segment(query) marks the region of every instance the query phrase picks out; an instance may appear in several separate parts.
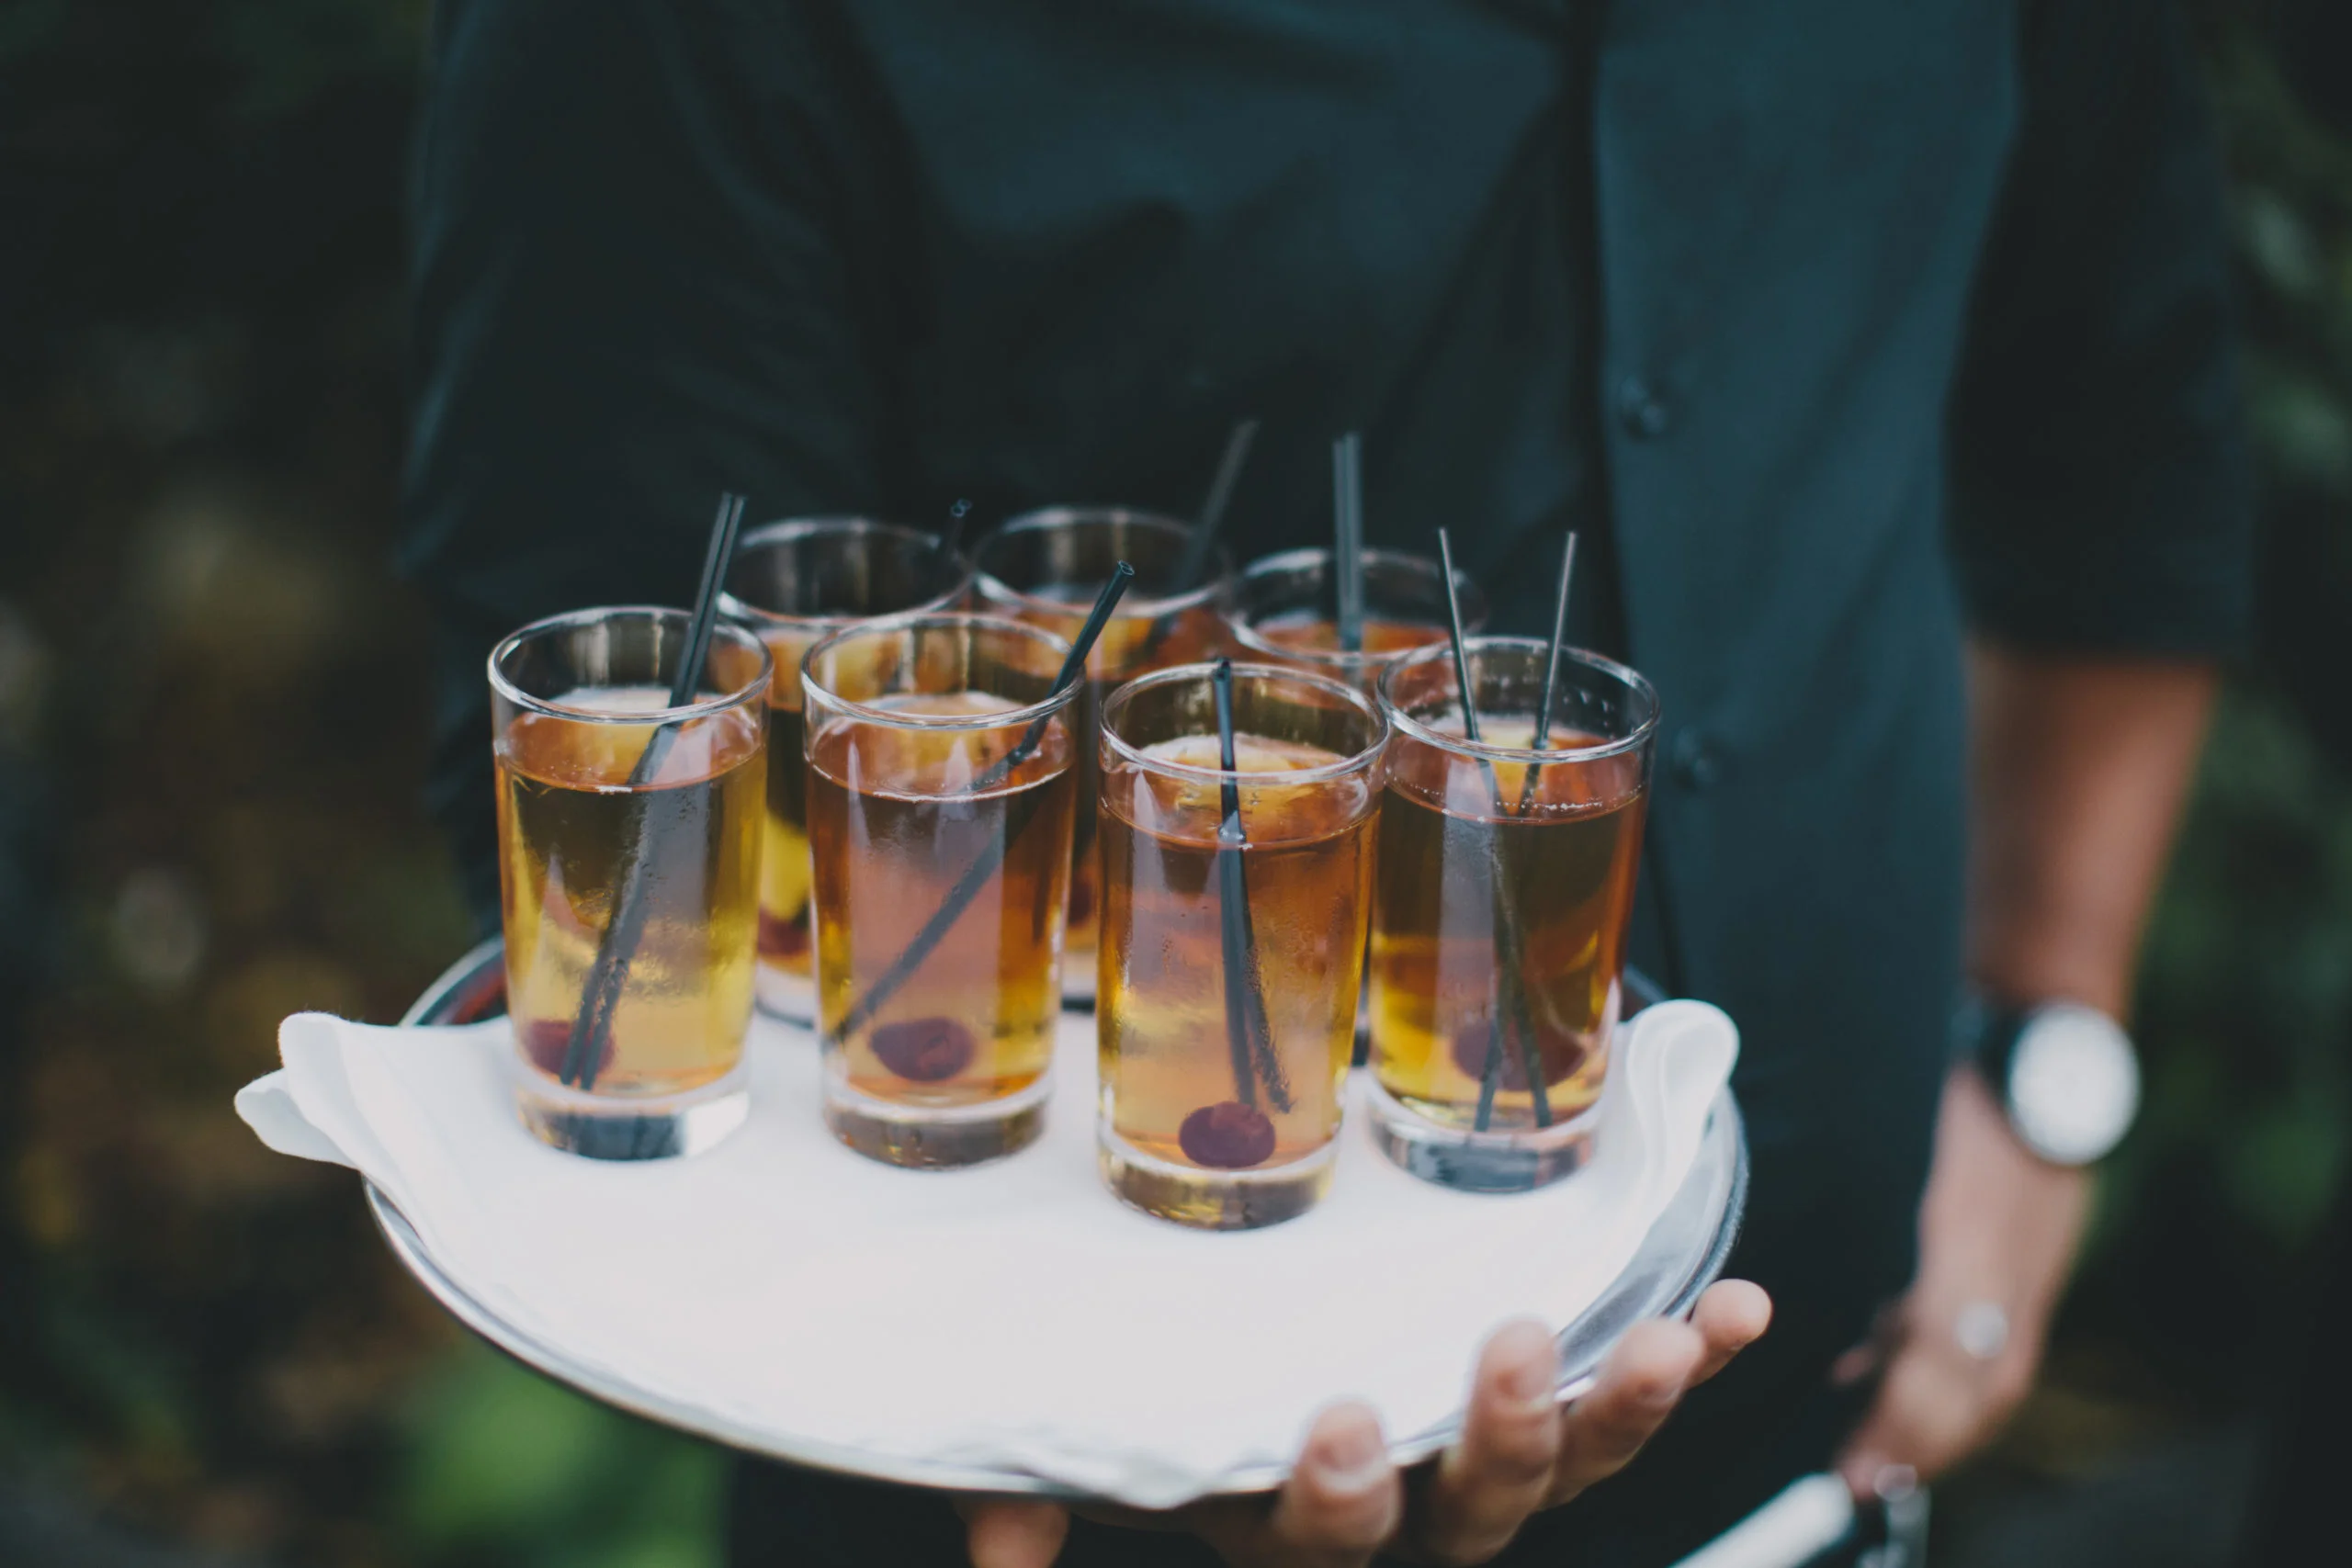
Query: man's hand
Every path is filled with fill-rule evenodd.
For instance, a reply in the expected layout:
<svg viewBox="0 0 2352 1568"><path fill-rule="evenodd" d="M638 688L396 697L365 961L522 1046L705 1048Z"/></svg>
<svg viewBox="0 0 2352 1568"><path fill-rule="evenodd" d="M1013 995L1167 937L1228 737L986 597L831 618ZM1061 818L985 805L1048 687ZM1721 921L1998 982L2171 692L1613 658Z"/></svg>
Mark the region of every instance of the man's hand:
<svg viewBox="0 0 2352 1568"><path fill-rule="evenodd" d="M2018 1141L1988 1088L1972 1068L1952 1073L1942 1098L1935 1159L1921 1213L1919 1270L1911 1291L1889 1315L1878 1341L1849 1352L1835 1371L1840 1381L1853 1382L1883 1365L1883 1377L1873 1407L1840 1458L1839 1471L1858 1497L1871 1497L1893 1474L1930 1480L1989 1438L2031 1387L2049 1318L2069 1270L2088 1207L2089 1176L2039 1160ZM2006 1335L1987 1333L2006 1319Z"/></svg>
<svg viewBox="0 0 2352 1568"><path fill-rule="evenodd" d="M1548 1330L1526 1319L1498 1328L1479 1355L1461 1441L1407 1480L1391 1465L1378 1421L1363 1404L1334 1405L1317 1417L1291 1478L1273 1497L1212 1500L1164 1515L1106 1513L1099 1516L1135 1528L1189 1530L1204 1539L1233 1568L1361 1568L1378 1551L1429 1564L1476 1564L1498 1554L1534 1511L1562 1504L1625 1466L1666 1419L1687 1389L1712 1376L1765 1330L1771 1312L1765 1292L1746 1281L1722 1281L1704 1292L1690 1322L1654 1321L1636 1325L1611 1352L1592 1392L1564 1409L1554 1401L1557 1365ZM1046 1568L1056 1557L1069 1530L1069 1515L1055 1505L981 1499L963 1505L974 1568Z"/></svg>

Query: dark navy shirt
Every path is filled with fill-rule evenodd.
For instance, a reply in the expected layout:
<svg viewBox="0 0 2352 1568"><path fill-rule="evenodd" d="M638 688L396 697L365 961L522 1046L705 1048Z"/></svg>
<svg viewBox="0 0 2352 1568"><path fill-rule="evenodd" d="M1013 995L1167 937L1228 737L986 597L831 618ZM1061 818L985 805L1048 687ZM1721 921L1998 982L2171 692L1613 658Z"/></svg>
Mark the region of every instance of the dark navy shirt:
<svg viewBox="0 0 2352 1568"><path fill-rule="evenodd" d="M1050 502L1123 502L1188 513L1236 419L1266 422L1227 526L1240 558L1324 536L1331 436L1362 429L1372 539L1420 551L1448 524L1508 626L1539 624L1563 525L1596 535L1579 635L1622 650L1657 683L1665 707L1639 956L1675 988L1724 1005L1745 1034L1737 1081L1756 1159L1744 1268L1777 1295L1776 1328L1633 1472L1533 1527L1512 1560L1662 1562L1828 1452L1851 1408L1823 1392L1826 1363L1906 1281L1961 942L1965 630L2033 649L2205 656L2242 636L2249 593L2244 452L2235 423L2215 162L2178 14L2161 0L446 0L437 7L416 191L416 386L408 561L441 615L447 653L440 800L482 885L491 886L489 756L481 658L494 637L536 615L589 604L689 598L715 494L747 490L759 515L859 510L922 522L968 496L987 517ZM768 1560L865 1562L953 1549L953 1518L925 1502L780 1476L745 1490L744 1526L802 1543ZM1070 1560L1145 1561L1141 1543L1089 1535Z"/></svg>

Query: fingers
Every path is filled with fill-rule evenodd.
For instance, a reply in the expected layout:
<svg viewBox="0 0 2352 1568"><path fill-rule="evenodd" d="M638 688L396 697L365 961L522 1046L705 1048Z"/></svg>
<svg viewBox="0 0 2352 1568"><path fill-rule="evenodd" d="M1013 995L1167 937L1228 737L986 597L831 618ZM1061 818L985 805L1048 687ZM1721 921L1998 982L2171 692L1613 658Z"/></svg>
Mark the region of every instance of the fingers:
<svg viewBox="0 0 2352 1568"><path fill-rule="evenodd" d="M1891 1354L1908 1332L1907 1302L1900 1300L1884 1304L1874 1315L1870 1331L1861 1341L1847 1349L1832 1364L1829 1375L1833 1388L1849 1388L1880 1373Z"/></svg>
<svg viewBox="0 0 2352 1568"><path fill-rule="evenodd" d="M1013 1499L981 1499L958 1502L957 1506L967 1524L967 1551L974 1568L1048 1568L1060 1551L1069 1529L1069 1516L1065 1508L1054 1504Z"/></svg>
<svg viewBox="0 0 2352 1568"><path fill-rule="evenodd" d="M1547 1328L1531 1319L1507 1325L1488 1340L1476 1364L1462 1440L1440 1458L1417 1500L1409 1543L1417 1556L1443 1564L1480 1563L1503 1550L1532 1511L1559 1503L1624 1466L1669 1415L1685 1390L1718 1371L1769 1326L1772 1308L1764 1292L1744 1281L1723 1281L1704 1292L1688 1324L1657 1320L1635 1326L1612 1350L1593 1390L1564 1414L1555 1404L1557 1358ZM1154 1522L1192 1528L1236 1568L1363 1568L1398 1532L1404 1511L1403 1489L1374 1415L1358 1404L1323 1411L1310 1429L1298 1463L1271 1507L1234 1499L1199 1505ZM974 1568L1048 1568L1068 1536L1069 1514L1058 1506L1014 1500L978 1500L961 1504Z"/></svg>
<svg viewBox="0 0 2352 1568"><path fill-rule="evenodd" d="M1625 1466L1664 1422L1688 1389L1713 1376L1768 1329L1772 1311L1769 1296L1759 1288L1745 1280L1721 1280L1703 1292L1688 1325L1658 1320L1639 1325L1621 1340L1605 1363L1595 1389L1574 1405L1566 1416L1561 1455L1546 1506L1563 1501Z"/></svg>
<svg viewBox="0 0 2352 1568"><path fill-rule="evenodd" d="M1441 1456L1410 1532L1421 1555L1440 1563L1484 1562L1508 1544L1530 1514L1545 1503L1561 1447L1562 1416L1556 1401L1557 1357L1549 1331L1540 1322L1522 1320L1507 1325L1489 1338L1477 1362L1461 1441Z"/></svg>
<svg viewBox="0 0 2352 1568"><path fill-rule="evenodd" d="M1893 1486L1933 1479L1981 1444L2011 1413L2030 1385L2033 1357L2030 1348L2015 1346L1991 1365L1968 1357L1948 1337L1927 1334L1906 1337L1891 1357L1871 1409L1838 1461L1838 1470L1858 1497L1867 1498Z"/></svg>
<svg viewBox="0 0 2352 1568"><path fill-rule="evenodd" d="M1268 1513L1229 1507L1204 1512L1195 1524L1200 1532L1235 1567L1363 1568L1396 1529L1402 1508L1402 1488L1375 1416L1362 1404L1344 1404L1323 1411L1311 1427L1299 1461Z"/></svg>
<svg viewBox="0 0 2352 1568"><path fill-rule="evenodd" d="M1690 1319L1706 1345L1700 1366L1690 1382L1692 1387L1713 1377L1769 1329L1772 1315L1772 1303L1763 1289L1747 1280L1727 1280L1715 1282L1702 1294Z"/></svg>
<svg viewBox="0 0 2352 1568"><path fill-rule="evenodd" d="M1694 1325L1667 1320L1653 1320L1634 1325L1611 1351L1592 1391L1572 1405L1564 1417L1561 1451L1546 1506L1562 1502L1623 1468L1665 1421L1708 1357L1708 1340Z"/></svg>
<svg viewBox="0 0 2352 1568"><path fill-rule="evenodd" d="M1838 1470L1858 1499L1867 1499L1878 1494L1886 1479L1907 1470L1913 1478L1934 1475L1967 1447L1975 1427L1975 1398L1962 1378L1927 1358L1900 1351L1892 1360L1871 1411L1838 1461Z"/></svg>

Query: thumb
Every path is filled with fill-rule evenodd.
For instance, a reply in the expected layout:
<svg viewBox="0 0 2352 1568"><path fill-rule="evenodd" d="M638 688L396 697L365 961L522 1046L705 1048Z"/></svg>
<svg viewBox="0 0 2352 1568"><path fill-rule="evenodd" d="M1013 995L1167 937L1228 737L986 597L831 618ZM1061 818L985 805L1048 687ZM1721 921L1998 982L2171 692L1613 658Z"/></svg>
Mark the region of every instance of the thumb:
<svg viewBox="0 0 2352 1568"><path fill-rule="evenodd" d="M1050 1568L1067 1538L1070 1522L1068 1511L1057 1504L1011 1499L980 1499L958 1502L956 1507L966 1522L967 1551L974 1568Z"/></svg>

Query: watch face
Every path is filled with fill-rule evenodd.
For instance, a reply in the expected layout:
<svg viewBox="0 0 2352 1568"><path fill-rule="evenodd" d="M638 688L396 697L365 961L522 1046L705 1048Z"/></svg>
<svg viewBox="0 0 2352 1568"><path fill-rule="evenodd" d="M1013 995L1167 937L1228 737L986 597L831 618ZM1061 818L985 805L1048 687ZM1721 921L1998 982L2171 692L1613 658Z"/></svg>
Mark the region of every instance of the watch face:
<svg viewBox="0 0 2352 1568"><path fill-rule="evenodd" d="M2109 1153L2130 1128L2138 1108L2141 1087L2135 1054L2120 1026L2096 1008L2062 1002L2035 1010L2019 1033L2012 1057L2007 1089L2010 1118L2020 1137L2041 1157L2068 1166L2088 1164Z"/></svg>

